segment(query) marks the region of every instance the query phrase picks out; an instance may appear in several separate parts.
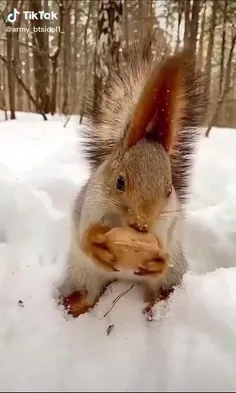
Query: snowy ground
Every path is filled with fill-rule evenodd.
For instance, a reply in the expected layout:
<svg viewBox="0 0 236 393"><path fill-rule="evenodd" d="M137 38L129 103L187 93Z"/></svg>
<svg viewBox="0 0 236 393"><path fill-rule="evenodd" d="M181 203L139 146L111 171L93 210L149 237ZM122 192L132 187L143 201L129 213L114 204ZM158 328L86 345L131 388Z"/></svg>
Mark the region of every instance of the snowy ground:
<svg viewBox="0 0 236 393"><path fill-rule="evenodd" d="M210 138L201 142L197 162L186 232L186 249L190 257L191 271L186 275L182 288L175 292L167 304L158 303L154 322L147 322L141 311L143 306L140 292L136 287L119 301L107 317L103 317L117 295L128 288L129 284L116 284L111 287L93 311L77 319L67 318L54 300L60 281L64 274L65 258L68 242L68 213L71 202L81 184L86 178L87 172L79 154L74 125L72 121L63 129L63 118L43 122L39 116L21 114L18 121L0 122L0 287L0 391L187 391L236 391L236 273L236 234L236 132L232 130L214 130ZM109 336L105 333L109 325L115 325Z"/></svg>

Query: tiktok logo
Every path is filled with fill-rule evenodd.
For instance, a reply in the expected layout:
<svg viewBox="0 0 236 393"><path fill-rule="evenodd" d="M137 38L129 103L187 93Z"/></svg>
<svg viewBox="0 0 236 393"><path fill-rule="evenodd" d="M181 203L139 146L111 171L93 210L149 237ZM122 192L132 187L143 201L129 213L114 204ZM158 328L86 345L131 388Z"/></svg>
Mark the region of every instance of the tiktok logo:
<svg viewBox="0 0 236 393"><path fill-rule="evenodd" d="M17 19L17 15L21 14L20 13L20 10L16 8L14 8L12 13L8 14L6 21L12 23L14 23Z"/></svg>

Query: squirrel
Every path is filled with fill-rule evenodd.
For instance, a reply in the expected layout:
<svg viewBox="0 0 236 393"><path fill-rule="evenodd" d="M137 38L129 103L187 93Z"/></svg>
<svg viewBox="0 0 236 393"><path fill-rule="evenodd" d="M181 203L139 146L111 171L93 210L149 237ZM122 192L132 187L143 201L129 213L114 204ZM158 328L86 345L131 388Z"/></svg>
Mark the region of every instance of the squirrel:
<svg viewBox="0 0 236 393"><path fill-rule="evenodd" d="M195 60L188 51L184 50L171 54L165 44L164 39L157 38L155 34L147 34L124 50L118 71L112 70L106 75L102 93L102 105L95 110L91 107L87 112L88 123L83 130L83 144L85 155L91 169L90 177L77 196L73 205L71 220L71 237L68 262L68 278L70 282L70 289L80 293L80 303L79 314L94 306L108 284L114 280L125 279L136 281L144 285L145 299L156 300L162 291L170 291L181 283L188 266L182 244L182 216L189 192L190 179L199 132L199 127L202 123L207 105L203 92L201 75L197 75ZM140 232L151 232L161 240L169 255L167 272L163 275L159 270L157 274L130 275L113 269L114 256L106 246L92 241L93 225L97 228L129 226Z"/></svg>

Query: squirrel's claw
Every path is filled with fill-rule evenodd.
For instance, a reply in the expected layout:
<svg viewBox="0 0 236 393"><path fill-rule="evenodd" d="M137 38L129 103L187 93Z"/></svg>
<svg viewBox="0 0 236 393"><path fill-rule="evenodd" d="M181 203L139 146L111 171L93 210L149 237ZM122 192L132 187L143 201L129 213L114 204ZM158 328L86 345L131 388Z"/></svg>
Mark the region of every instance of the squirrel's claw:
<svg viewBox="0 0 236 393"><path fill-rule="evenodd" d="M91 247L91 251L93 259L102 267L109 270L113 271L117 271L117 270L114 266L114 265L116 262L115 258L108 248L107 247L105 243L101 243L97 244L94 242Z"/></svg>
<svg viewBox="0 0 236 393"><path fill-rule="evenodd" d="M159 257L154 260L148 262L142 265L139 265L138 270L134 272L135 275L144 276L156 276L161 275L165 272L167 267L167 263L166 259L162 257Z"/></svg>
<svg viewBox="0 0 236 393"><path fill-rule="evenodd" d="M106 243L106 239L105 234L110 229L98 224L93 224L86 232L84 238L82 249L87 255L93 259L93 261L99 265L99 267L105 269L109 271L117 271L114 265L115 265L116 261L114 256L111 252L109 248Z"/></svg>

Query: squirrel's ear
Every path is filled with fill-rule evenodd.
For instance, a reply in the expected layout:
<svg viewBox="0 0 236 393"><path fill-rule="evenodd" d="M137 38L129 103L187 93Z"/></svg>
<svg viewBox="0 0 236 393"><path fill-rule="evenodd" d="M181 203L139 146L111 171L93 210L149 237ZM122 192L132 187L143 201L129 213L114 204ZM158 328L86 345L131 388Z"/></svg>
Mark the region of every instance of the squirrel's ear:
<svg viewBox="0 0 236 393"><path fill-rule="evenodd" d="M185 79L187 71L187 62L188 58L187 53L183 52L182 53L170 56L162 60L161 64L154 68L144 87L136 106L127 132L126 147L130 148L145 136L160 143L168 153L170 152L181 124L181 119L183 119L186 106L185 93Z"/></svg>

